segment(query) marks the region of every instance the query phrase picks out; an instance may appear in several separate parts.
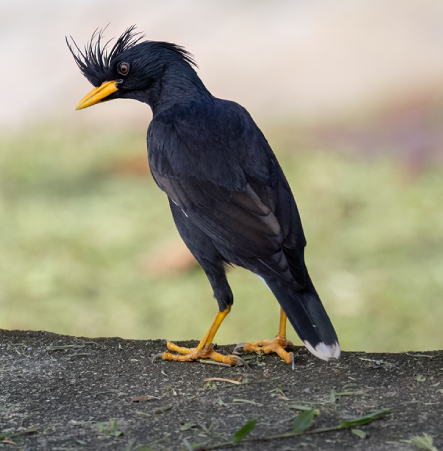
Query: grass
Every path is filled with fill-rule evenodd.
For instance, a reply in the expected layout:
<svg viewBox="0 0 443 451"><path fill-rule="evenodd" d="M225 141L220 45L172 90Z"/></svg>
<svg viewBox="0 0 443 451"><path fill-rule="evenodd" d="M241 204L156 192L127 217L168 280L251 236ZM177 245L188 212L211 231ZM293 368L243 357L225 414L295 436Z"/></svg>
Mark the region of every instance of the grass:
<svg viewBox="0 0 443 451"><path fill-rule="evenodd" d="M110 130L88 130L78 133L67 125L33 129L28 135L11 134L0 137L0 328L38 329L81 336L120 336L128 338L200 339L209 327L217 308L204 273L197 268L184 274L154 277L147 272L145 262L152 252L178 238L165 197L148 175L142 177L120 173L121 162L146 153L144 132L118 132ZM337 330L342 346L345 350L397 351L443 349L441 322L443 315L443 206L443 167L434 166L412 181L405 179L401 164L389 159L368 160L353 156L339 155L316 149L305 149L295 152L276 144L274 148L291 184L301 213L308 242L307 253L308 268ZM229 276L236 301L232 313L226 320L216 338L219 343L232 343L274 336L278 320L278 304L266 288L255 276L236 268ZM299 343L292 329L289 337Z"/></svg>

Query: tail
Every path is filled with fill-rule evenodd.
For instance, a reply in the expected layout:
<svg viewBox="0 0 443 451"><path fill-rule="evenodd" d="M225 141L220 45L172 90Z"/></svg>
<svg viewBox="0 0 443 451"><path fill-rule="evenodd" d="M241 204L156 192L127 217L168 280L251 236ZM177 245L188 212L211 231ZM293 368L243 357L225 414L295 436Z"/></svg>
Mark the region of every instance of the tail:
<svg viewBox="0 0 443 451"><path fill-rule="evenodd" d="M300 338L304 343L307 349L318 358L325 360L332 358L338 359L340 355L340 349L336 333L333 326L311 281L309 280L307 288L301 291L296 290L284 285L278 280L271 277L266 277L265 281L269 288L273 293Z"/></svg>

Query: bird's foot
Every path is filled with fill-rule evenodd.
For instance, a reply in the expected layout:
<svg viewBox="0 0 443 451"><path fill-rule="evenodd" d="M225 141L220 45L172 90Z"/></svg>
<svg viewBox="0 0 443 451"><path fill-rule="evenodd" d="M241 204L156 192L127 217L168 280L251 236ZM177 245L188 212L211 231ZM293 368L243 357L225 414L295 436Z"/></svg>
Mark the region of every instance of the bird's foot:
<svg viewBox="0 0 443 451"><path fill-rule="evenodd" d="M177 354L172 354L169 352L160 353L155 355L154 358L160 358L163 360L170 360L186 362L191 361L195 361L201 359L210 359L223 365L230 366L241 366L245 364L243 360L239 356L229 355L223 355L215 351L210 344L208 344L202 347L190 348L180 347L171 342L167 342L168 350L179 353Z"/></svg>
<svg viewBox="0 0 443 451"><path fill-rule="evenodd" d="M265 339L255 342L238 344L234 349L233 353L236 354L237 350L243 348L243 352L252 352L268 354L273 352L277 353L280 357L288 363L293 365L292 366L294 370L294 353L288 353L285 349L288 345L292 345L292 342L286 339L286 336L282 334L277 334L273 340Z"/></svg>

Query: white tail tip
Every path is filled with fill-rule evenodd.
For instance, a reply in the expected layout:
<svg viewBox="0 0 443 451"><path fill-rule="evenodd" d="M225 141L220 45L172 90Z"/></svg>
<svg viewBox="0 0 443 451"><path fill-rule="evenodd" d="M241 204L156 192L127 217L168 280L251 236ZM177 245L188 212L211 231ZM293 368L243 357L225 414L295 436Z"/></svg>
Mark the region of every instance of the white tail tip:
<svg viewBox="0 0 443 451"><path fill-rule="evenodd" d="M323 342L319 343L314 349L307 341L303 341L306 347L312 354L321 359L327 361L332 358L337 359L340 357L340 348L338 342L332 345L325 345Z"/></svg>

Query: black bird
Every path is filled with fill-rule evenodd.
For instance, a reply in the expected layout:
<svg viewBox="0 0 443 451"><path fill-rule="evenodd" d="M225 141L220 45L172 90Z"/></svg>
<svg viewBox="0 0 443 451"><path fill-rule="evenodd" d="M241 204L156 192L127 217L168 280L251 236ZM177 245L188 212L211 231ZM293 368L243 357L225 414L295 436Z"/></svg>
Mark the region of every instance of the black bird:
<svg viewBox="0 0 443 451"><path fill-rule="evenodd" d="M245 351L277 352L286 362L293 364L294 356L286 351L286 321L287 317L309 351L321 359L339 358L340 350L335 331L310 278L304 260L304 250L306 243L298 210L286 178L266 139L247 111L237 103L212 96L196 73L193 56L182 47L171 43L144 40L133 25L125 31L109 52L101 45L102 33L95 33L83 51L74 43L75 48L68 45L80 70L95 88L80 101L76 109L82 109L98 103L119 98L134 99L149 105L154 115L147 132L148 160L154 180L167 195L175 224L182 238L207 275L219 307L215 320L197 348L187 349L168 342L167 348L179 354L161 353L162 360L186 361L207 358L232 365L241 364L241 359L235 355L226 356L216 353L211 346L214 336L233 303L233 296L226 277L226 266L236 265L246 268L261 278L272 292L281 306L279 331L275 339L238 345Z"/></svg>

